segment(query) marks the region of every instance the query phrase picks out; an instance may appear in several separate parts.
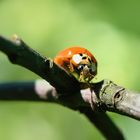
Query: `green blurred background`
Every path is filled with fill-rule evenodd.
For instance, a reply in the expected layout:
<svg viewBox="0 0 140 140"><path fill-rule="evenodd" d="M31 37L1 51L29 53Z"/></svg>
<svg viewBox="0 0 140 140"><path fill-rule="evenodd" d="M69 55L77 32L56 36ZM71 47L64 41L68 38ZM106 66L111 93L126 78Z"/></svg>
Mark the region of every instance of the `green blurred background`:
<svg viewBox="0 0 140 140"><path fill-rule="evenodd" d="M130 89L140 91L139 81L140 75L139 69L140 69L140 10L140 1L136 0L131 1L129 0L119 0L115 1L109 0L50 0L0 0L0 34L9 37L15 33L23 39L28 44L33 48L45 56L50 57L54 57L58 51L70 46L79 45L88 49L94 54L98 61L98 75L96 81L99 81L103 79L111 79L116 83ZM104 138L96 128L92 126L84 116L79 113L66 108L59 105L47 103L23 102L0 102L0 140L7 140L67 140L104 140ZM5 55L0 52L0 82L26 80L32 80L40 78L33 73L21 67L10 64ZM127 140L139 140L140 134L140 123L130 118L119 115L113 113L109 113L110 116L121 129Z"/></svg>

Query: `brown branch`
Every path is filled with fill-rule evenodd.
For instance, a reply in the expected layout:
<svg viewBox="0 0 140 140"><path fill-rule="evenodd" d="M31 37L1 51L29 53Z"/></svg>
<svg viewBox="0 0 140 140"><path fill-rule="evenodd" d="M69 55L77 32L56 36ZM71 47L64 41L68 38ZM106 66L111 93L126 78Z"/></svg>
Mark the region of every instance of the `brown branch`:
<svg viewBox="0 0 140 140"><path fill-rule="evenodd" d="M56 89L52 87L49 83L44 80L38 80L34 81L28 81L20 82L22 81L12 82L0 83L0 100L12 100L17 101L15 100L30 101L42 101L53 102L57 102L57 99L58 97Z"/></svg>
<svg viewBox="0 0 140 140"><path fill-rule="evenodd" d="M27 82L1 83L0 86L0 100L17 100L36 101L41 101L54 102L68 107L74 110L78 110L86 116L101 132L106 138L108 140L124 140L124 138L121 132L118 128L111 120L106 113L102 112L93 112L89 106L84 105L83 101L80 95L80 93L74 96L63 96L61 97L57 92L54 87L53 87L48 83L44 80L37 80L35 81Z"/></svg>
<svg viewBox="0 0 140 140"><path fill-rule="evenodd" d="M91 120L90 118L94 117L94 113L99 113L100 110L104 117L104 111L112 111L121 114L140 120L140 103L139 101L140 95L134 92L128 90L122 87L118 86L109 80L105 80L98 83L93 83L91 84L92 88L90 90L86 89L80 90L80 83L73 77L60 68L51 61L51 60L41 56L41 55L30 48L26 45L23 41L16 37L13 41L11 41L1 36L0 37L0 50L6 54L11 62L15 64L17 64L26 68L34 72L40 76L51 84L53 89L51 92L54 91L54 86L55 88L57 97L56 99L53 95L50 97L54 98L54 101L58 102L73 109L76 109L81 110L81 108L85 108L90 110L86 116ZM109 130L104 130L105 132L104 131L106 137L109 135L107 134ZM113 139L114 134L110 133L110 137ZM120 131L116 133L121 136ZM101 118L100 117L98 118L102 119L105 117ZM101 130L100 128L101 132L104 132ZM93 123L95 124L94 120ZM110 139L109 136L108 139Z"/></svg>
<svg viewBox="0 0 140 140"><path fill-rule="evenodd" d="M100 112L96 112L90 111L92 110L86 107L84 108L83 106L80 110L80 112L85 114L88 118L102 133L108 140L124 140L124 137L121 132L112 121L108 116L106 113Z"/></svg>
<svg viewBox="0 0 140 140"><path fill-rule="evenodd" d="M48 59L42 56L38 53L26 45L22 40L17 37L13 37L15 38L12 40L7 39L1 36L0 37L0 50L7 55L9 59L12 63L17 64L26 68L30 70L40 76L44 79L48 81L51 85L55 86L56 89L60 91L62 89L68 92L79 91L80 89L79 84L76 80L75 78L69 76L65 71L60 68L50 59ZM63 91L62 93L64 93Z"/></svg>
<svg viewBox="0 0 140 140"><path fill-rule="evenodd" d="M111 81L109 80L104 80L103 82L99 83L97 83L97 85L94 84L93 83L93 89L97 92L92 92L92 94L94 94L93 99L98 105L98 109L103 109L104 107L104 110L109 111L115 112L120 114L128 116L135 119L140 120L140 93L139 93L129 90L117 85ZM100 85L99 87L95 89L94 87L98 87L96 86L99 85Z"/></svg>

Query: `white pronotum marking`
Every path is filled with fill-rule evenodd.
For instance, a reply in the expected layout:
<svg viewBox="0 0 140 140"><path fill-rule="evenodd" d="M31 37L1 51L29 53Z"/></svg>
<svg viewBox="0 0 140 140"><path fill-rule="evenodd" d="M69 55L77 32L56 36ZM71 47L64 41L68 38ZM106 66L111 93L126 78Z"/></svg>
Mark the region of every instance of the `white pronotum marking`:
<svg viewBox="0 0 140 140"><path fill-rule="evenodd" d="M73 55L72 60L77 64L78 64L82 61L82 57L78 54L74 54L76 55Z"/></svg>

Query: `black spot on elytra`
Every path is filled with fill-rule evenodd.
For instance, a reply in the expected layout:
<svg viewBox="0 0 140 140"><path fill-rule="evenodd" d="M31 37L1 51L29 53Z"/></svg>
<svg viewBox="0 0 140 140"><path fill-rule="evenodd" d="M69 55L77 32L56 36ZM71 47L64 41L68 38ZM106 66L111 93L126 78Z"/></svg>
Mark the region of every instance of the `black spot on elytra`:
<svg viewBox="0 0 140 140"><path fill-rule="evenodd" d="M81 56L83 56L83 54L81 53L78 54Z"/></svg>
<svg viewBox="0 0 140 140"><path fill-rule="evenodd" d="M91 59L89 58L88 59L88 60L91 64Z"/></svg>

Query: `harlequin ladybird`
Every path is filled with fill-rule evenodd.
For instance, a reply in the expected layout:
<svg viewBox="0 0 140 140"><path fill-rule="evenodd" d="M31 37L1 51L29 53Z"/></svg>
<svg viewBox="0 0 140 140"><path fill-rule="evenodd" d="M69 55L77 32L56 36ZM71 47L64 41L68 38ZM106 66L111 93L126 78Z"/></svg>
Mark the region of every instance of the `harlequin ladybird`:
<svg viewBox="0 0 140 140"><path fill-rule="evenodd" d="M54 59L54 63L56 64L62 68L67 72L71 74L77 78L80 82L89 82L94 78L97 73L97 62L95 58L87 49L79 47L75 46L77 47L71 47L64 50L59 53L58 54Z"/></svg>

